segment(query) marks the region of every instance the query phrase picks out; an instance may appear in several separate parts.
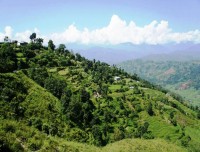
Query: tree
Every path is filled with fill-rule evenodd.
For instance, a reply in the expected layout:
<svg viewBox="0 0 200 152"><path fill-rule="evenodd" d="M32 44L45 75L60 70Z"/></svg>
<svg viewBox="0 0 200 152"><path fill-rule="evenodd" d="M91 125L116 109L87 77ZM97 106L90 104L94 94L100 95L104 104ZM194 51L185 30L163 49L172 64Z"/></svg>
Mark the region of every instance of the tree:
<svg viewBox="0 0 200 152"><path fill-rule="evenodd" d="M66 46L64 44L60 44L58 48L58 52L60 53L64 53Z"/></svg>
<svg viewBox="0 0 200 152"><path fill-rule="evenodd" d="M103 146L104 144L104 142L102 138L102 130L100 126L96 125L92 126L92 132L93 136L95 139L94 144L97 146Z"/></svg>
<svg viewBox="0 0 200 152"><path fill-rule="evenodd" d="M80 96L81 102L88 102L90 99L90 95L85 89L81 89L80 92Z"/></svg>
<svg viewBox="0 0 200 152"><path fill-rule="evenodd" d="M29 72L29 75L31 78L32 79L37 82L37 83L43 87L45 82L46 78L49 76L46 68L42 67L43 68L31 68Z"/></svg>
<svg viewBox="0 0 200 152"><path fill-rule="evenodd" d="M65 114L67 107L68 109L68 106L71 100L72 93L70 89L66 87L63 91L61 98L62 105L63 107L63 111Z"/></svg>
<svg viewBox="0 0 200 152"><path fill-rule="evenodd" d="M48 48L51 50L55 50L55 46L52 40L49 40L48 44Z"/></svg>
<svg viewBox="0 0 200 152"><path fill-rule="evenodd" d="M118 128L117 127L114 131L114 140L117 141L122 140L125 136L124 132L122 132L124 131Z"/></svg>
<svg viewBox="0 0 200 152"><path fill-rule="evenodd" d="M64 90L64 89L67 85L65 81L63 80L58 79L58 78L57 78L52 77L48 78L45 80L44 87L45 88L50 91L53 95L60 99L61 99L61 95L63 94Z"/></svg>
<svg viewBox="0 0 200 152"><path fill-rule="evenodd" d="M36 33L32 33L30 36L31 41L33 42L36 38Z"/></svg>
<svg viewBox="0 0 200 152"><path fill-rule="evenodd" d="M18 69L23 69L28 68L28 66L26 62L27 61L25 61L21 59L17 62L17 65Z"/></svg>
<svg viewBox="0 0 200 152"><path fill-rule="evenodd" d="M9 43L6 43L2 45L0 49L0 72L10 72L17 69L17 58L15 52Z"/></svg>
<svg viewBox="0 0 200 152"><path fill-rule="evenodd" d="M43 39L41 38L37 38L36 40L35 38L36 48L40 49L42 47Z"/></svg>
<svg viewBox="0 0 200 152"><path fill-rule="evenodd" d="M35 40L37 44L42 45L43 41L43 39L42 38L38 38Z"/></svg>
<svg viewBox="0 0 200 152"><path fill-rule="evenodd" d="M151 101L148 105L147 110L148 113L151 117L154 113L152 108L152 104Z"/></svg>
<svg viewBox="0 0 200 152"><path fill-rule="evenodd" d="M145 122L144 125L138 127L135 133L135 137L138 138L138 137L141 138L145 133L149 133L148 132L149 123L147 122Z"/></svg>
<svg viewBox="0 0 200 152"><path fill-rule="evenodd" d="M91 123L93 119L93 114L92 114L95 109L95 107L93 103L90 99L90 94L86 91L83 89L80 90L75 94L70 95L70 92L68 92L67 94L69 93L70 99L69 98L66 100L71 100L68 102L70 103L63 103L67 105L67 107L62 107L64 108L64 112L67 116L67 118L77 125L82 128L87 128L85 127L91 126Z"/></svg>
<svg viewBox="0 0 200 152"><path fill-rule="evenodd" d="M200 118L200 110L198 110L197 117L199 120Z"/></svg>
<svg viewBox="0 0 200 152"><path fill-rule="evenodd" d="M10 37L6 36L5 35L4 42L9 42L9 38Z"/></svg>
<svg viewBox="0 0 200 152"><path fill-rule="evenodd" d="M80 61L82 61L82 56L78 53L75 54L77 60Z"/></svg>

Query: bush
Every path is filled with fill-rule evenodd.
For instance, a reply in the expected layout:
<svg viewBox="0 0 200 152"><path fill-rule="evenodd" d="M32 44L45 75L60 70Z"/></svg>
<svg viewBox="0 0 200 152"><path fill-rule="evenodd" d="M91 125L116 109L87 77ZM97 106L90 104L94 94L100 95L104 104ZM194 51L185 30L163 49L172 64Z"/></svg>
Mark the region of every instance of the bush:
<svg viewBox="0 0 200 152"><path fill-rule="evenodd" d="M118 141L123 139L125 136L124 132L121 130L117 128L117 129L114 130L114 141Z"/></svg>
<svg viewBox="0 0 200 152"><path fill-rule="evenodd" d="M32 140L28 147L30 150L35 151L39 150L41 148L42 144L42 143L43 142L39 141Z"/></svg>
<svg viewBox="0 0 200 152"><path fill-rule="evenodd" d="M191 139L191 137L189 136L183 136L185 137L181 138L181 142L182 146L183 146L187 147L189 143L189 142Z"/></svg>
<svg viewBox="0 0 200 152"><path fill-rule="evenodd" d="M16 126L15 128L14 124L6 123L4 127L5 132L10 132L14 133L16 130Z"/></svg>
<svg viewBox="0 0 200 152"><path fill-rule="evenodd" d="M152 108L152 104L151 102L148 104L147 111L150 116L153 116L154 113Z"/></svg>
<svg viewBox="0 0 200 152"><path fill-rule="evenodd" d="M137 104L135 107L136 112L138 112L138 113L142 111L142 109L140 104Z"/></svg>
<svg viewBox="0 0 200 152"><path fill-rule="evenodd" d="M154 139L154 135L153 137L152 132L148 131L148 132L143 134L143 138L148 139Z"/></svg>
<svg viewBox="0 0 200 152"><path fill-rule="evenodd" d="M67 134L68 136L68 140L74 141L81 142L83 143L87 141L89 137L87 133L86 132L82 130L77 128L75 128L71 129L71 131Z"/></svg>

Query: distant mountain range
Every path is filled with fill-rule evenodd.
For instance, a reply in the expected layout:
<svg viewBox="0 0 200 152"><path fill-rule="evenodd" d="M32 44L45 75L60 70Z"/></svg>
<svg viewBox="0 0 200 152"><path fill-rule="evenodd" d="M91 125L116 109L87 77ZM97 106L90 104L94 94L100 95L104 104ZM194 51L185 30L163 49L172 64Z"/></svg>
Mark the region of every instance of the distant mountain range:
<svg viewBox="0 0 200 152"><path fill-rule="evenodd" d="M148 60L185 60L183 61L190 60L199 60L200 58L200 44L186 43L175 44L153 45L149 45L145 44L141 45L134 45L130 43L124 43L117 45L113 46L111 45L91 46L72 44L66 46L70 49L75 50L77 50L74 52L79 53L89 59L94 59L109 63L110 64L115 64L128 60L142 58Z"/></svg>

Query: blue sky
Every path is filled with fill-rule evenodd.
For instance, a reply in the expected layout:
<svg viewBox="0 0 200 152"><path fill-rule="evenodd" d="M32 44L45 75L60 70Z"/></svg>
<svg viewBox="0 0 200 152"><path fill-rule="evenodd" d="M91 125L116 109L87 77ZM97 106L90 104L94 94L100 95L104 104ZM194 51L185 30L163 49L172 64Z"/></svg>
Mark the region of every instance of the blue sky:
<svg viewBox="0 0 200 152"><path fill-rule="evenodd" d="M129 31L133 26L129 26L130 22L134 22L138 28L144 28L144 26L150 25L154 20L158 23L154 25L156 30L158 25L163 21L167 22L164 28L172 30L167 32L175 35L169 35L170 38L162 42L168 42L171 37L183 37L182 33L187 33L193 31L193 38L188 38L188 34L184 35L186 38L180 41L196 41L193 39L198 39L196 42L200 39L199 33L200 27L200 0L121 0L86 0L82 1L74 0L6 0L0 0L0 8L1 12L0 17L0 39L6 34L5 29L7 26L7 31L11 30L11 36L14 38L19 38L24 39L25 35L33 31L39 32L40 36L44 38L48 37L55 38L55 34L58 42L62 37L66 42L70 42L68 38L63 35L69 33L73 34L73 32L65 31L72 25L75 29L77 35L79 34L73 42L82 42L83 37L86 35L91 35L88 39L99 37L98 34L94 34L94 31L103 29L108 27L114 17L116 17L113 21L113 25L125 21L126 23L125 27L129 27ZM101 43L119 43L120 40L113 40L109 34L105 36L110 37L105 40L102 40ZM85 27L89 32L83 35ZM142 40L136 40L142 43L149 43ZM123 36L129 33L118 33ZM123 27L119 26L116 30L120 30ZM135 43L137 42L130 38L130 41ZM121 42L129 41L124 38ZM99 35L105 35L103 31ZM143 35L143 39L148 37ZM90 40L89 40L85 43L90 43ZM147 29L141 31L146 32ZM109 33L109 30L105 31ZM178 32L181 35L177 35ZM21 35L24 34L24 37Z"/></svg>

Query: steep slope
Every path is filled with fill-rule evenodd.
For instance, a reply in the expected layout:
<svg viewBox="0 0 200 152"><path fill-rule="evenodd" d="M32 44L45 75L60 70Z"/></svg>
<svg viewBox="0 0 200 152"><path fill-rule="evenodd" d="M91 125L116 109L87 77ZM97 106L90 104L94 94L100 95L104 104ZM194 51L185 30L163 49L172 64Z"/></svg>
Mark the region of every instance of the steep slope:
<svg viewBox="0 0 200 152"><path fill-rule="evenodd" d="M141 79L135 75L130 75L122 70L104 63L95 60L91 61L84 58L77 54L59 48L54 51L41 46L34 49L34 44L29 44L28 46L20 47L13 49L13 58L9 58L9 54L5 57L5 61L13 61L13 69L4 69L0 75L0 101L1 109L0 134L1 138L0 143L0 147L2 151L34 151L38 150L43 151L106 151L115 150L115 146L119 145L119 150L125 147L124 151L127 151L136 149L156 151L159 149L165 151L169 151L168 146L172 146L172 150L176 151L189 150L198 151L200 143L200 123L198 110L194 111L176 99L167 92ZM136 140L132 138L142 138L142 140ZM1 51L5 49L1 46ZM137 146L132 147L135 143ZM150 144L143 144L148 142ZM103 147L98 148L94 146Z"/></svg>
<svg viewBox="0 0 200 152"><path fill-rule="evenodd" d="M126 70L125 71L132 73L136 73L137 74L143 78L151 82L162 86L168 89L181 95L182 96L192 104L195 106L199 106L200 90L199 91L200 86L199 79L200 79L199 75L200 71L200 62L198 61L189 61L185 62L179 61L164 61L142 60L132 60L134 61L129 61L119 64L119 68L120 67Z"/></svg>

